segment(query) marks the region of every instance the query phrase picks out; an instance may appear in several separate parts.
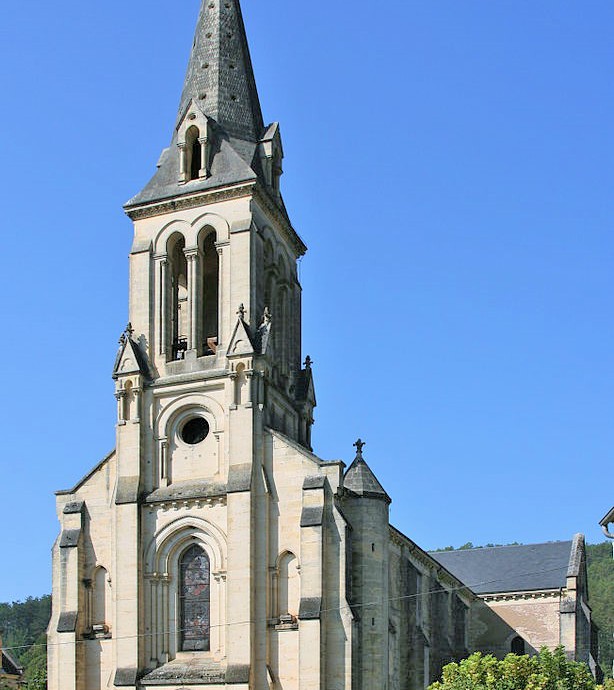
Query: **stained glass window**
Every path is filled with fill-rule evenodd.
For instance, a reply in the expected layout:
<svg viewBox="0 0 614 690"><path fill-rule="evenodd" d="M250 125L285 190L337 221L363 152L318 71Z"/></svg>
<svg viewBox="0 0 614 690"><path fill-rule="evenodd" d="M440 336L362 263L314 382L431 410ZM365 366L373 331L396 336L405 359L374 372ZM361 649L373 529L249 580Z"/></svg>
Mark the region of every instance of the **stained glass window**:
<svg viewBox="0 0 614 690"><path fill-rule="evenodd" d="M181 640L181 651L208 651L210 647L210 564L208 556L201 547L194 545L187 550L181 558L180 571Z"/></svg>

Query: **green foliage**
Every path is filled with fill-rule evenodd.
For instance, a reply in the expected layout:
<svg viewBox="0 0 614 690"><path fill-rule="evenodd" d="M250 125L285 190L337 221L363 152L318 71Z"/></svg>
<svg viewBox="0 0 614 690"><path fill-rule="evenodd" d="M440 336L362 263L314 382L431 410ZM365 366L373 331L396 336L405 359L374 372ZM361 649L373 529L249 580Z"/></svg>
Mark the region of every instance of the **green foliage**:
<svg viewBox="0 0 614 690"><path fill-rule="evenodd" d="M11 655L24 666L24 679L27 683L28 690L43 690L46 686L46 630L51 612L51 597L47 595L40 598L29 597L25 602L0 603L0 627L4 628L3 643L4 647L10 650Z"/></svg>
<svg viewBox="0 0 614 690"><path fill-rule="evenodd" d="M499 544L489 543L485 545L481 545L475 546L472 542L468 542L457 549L452 546L448 546L434 550L434 552L444 552L458 550L462 550L477 549L494 547L507 546L513 546L522 545L518 542L514 542L503 545L504 544Z"/></svg>
<svg viewBox="0 0 614 690"><path fill-rule="evenodd" d="M612 545L609 541L599 544L587 545L587 564L589 595L589 603L593 612L593 618L599 629L600 664L606 676L611 677L614 657L614 595L614 562L612 556Z"/></svg>
<svg viewBox="0 0 614 690"><path fill-rule="evenodd" d="M28 680L26 686L27 690L47 690L47 674L46 669L39 670L32 674Z"/></svg>
<svg viewBox="0 0 614 690"><path fill-rule="evenodd" d="M588 668L585 664L567 660L563 647L559 647L553 652L545 648L537 655L532 657L509 654L502 660L498 660L494 656L475 653L459 663L451 663L444 667L441 681L432 684L428 690L595 690L596 686Z"/></svg>

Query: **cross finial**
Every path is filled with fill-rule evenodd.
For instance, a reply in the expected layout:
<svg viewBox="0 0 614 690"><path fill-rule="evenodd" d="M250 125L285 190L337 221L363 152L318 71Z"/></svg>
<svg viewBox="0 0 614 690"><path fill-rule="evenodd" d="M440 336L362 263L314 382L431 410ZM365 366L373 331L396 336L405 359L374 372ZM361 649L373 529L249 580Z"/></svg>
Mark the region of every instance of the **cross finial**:
<svg viewBox="0 0 614 690"><path fill-rule="evenodd" d="M307 356L304 363L305 368L309 370L311 367L313 363L313 361L309 355L307 355Z"/></svg>
<svg viewBox="0 0 614 690"><path fill-rule="evenodd" d="M120 337L119 342L120 345L124 345L128 339L132 337L132 334L135 332L130 321L127 325Z"/></svg>
<svg viewBox="0 0 614 690"><path fill-rule="evenodd" d="M246 315L246 310L243 303L241 303L236 313L238 313L237 314L241 320L244 320Z"/></svg>
<svg viewBox="0 0 614 690"><path fill-rule="evenodd" d="M353 445L356 447L357 451L357 457L362 458L362 450L366 443L364 442L359 438Z"/></svg>

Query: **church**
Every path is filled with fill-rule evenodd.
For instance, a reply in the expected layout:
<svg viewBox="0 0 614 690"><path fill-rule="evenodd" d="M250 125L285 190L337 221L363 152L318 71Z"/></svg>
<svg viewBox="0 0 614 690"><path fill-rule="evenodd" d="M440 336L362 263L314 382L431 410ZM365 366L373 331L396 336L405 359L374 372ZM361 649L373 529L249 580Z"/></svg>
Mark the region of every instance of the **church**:
<svg viewBox="0 0 614 690"><path fill-rule="evenodd" d="M311 361L301 353L301 292L296 263L307 249L291 222L281 194L283 148L279 125L263 121L239 0L203 0L180 104L169 147L161 153L153 179L124 208L134 225L129 274L129 323L122 335L113 373L117 409L116 448L71 489L56 492L60 532L53 549L53 610L48 632L48 687L52 690L102 690L108 688L279 690L420 690L436 679L443 665L482 646L504 653L530 636L530 625L522 636L458 575L456 564L441 562L389 524L390 498L367 463L363 441L355 441L352 463L324 461L313 453L311 435L316 397ZM566 611L574 615L585 606L580 586L565 598ZM586 588L582 539L573 547L578 580Z"/></svg>

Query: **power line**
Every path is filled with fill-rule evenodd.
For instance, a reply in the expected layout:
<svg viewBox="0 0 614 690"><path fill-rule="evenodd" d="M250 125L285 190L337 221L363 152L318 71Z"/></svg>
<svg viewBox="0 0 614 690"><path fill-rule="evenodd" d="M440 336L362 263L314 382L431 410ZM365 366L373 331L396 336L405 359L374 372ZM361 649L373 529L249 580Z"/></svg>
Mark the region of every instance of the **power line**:
<svg viewBox="0 0 614 690"><path fill-rule="evenodd" d="M387 599L388 603L441 593L468 590L472 593L472 588L505 581L510 578L500 578L492 580L444 589L438 588L419 593L404 595ZM40 647L55 647L79 644L84 644L92 640L80 639L76 641L52 643L34 643L26 645L19 645L8 647L3 647L3 651L10 651ZM116 640L122 640L152 637L183 632L188 629L174 629L170 630L142 633L112 638ZM346 605L321 610L321 614L364 608L381 604L381 601L373 601ZM235 626L253 624L253 620L245 620L213 625L209 625L210 629L215 629ZM516 577L524 577L558 571L567 570L567 566L559 566L559 567L520 574Z"/></svg>

